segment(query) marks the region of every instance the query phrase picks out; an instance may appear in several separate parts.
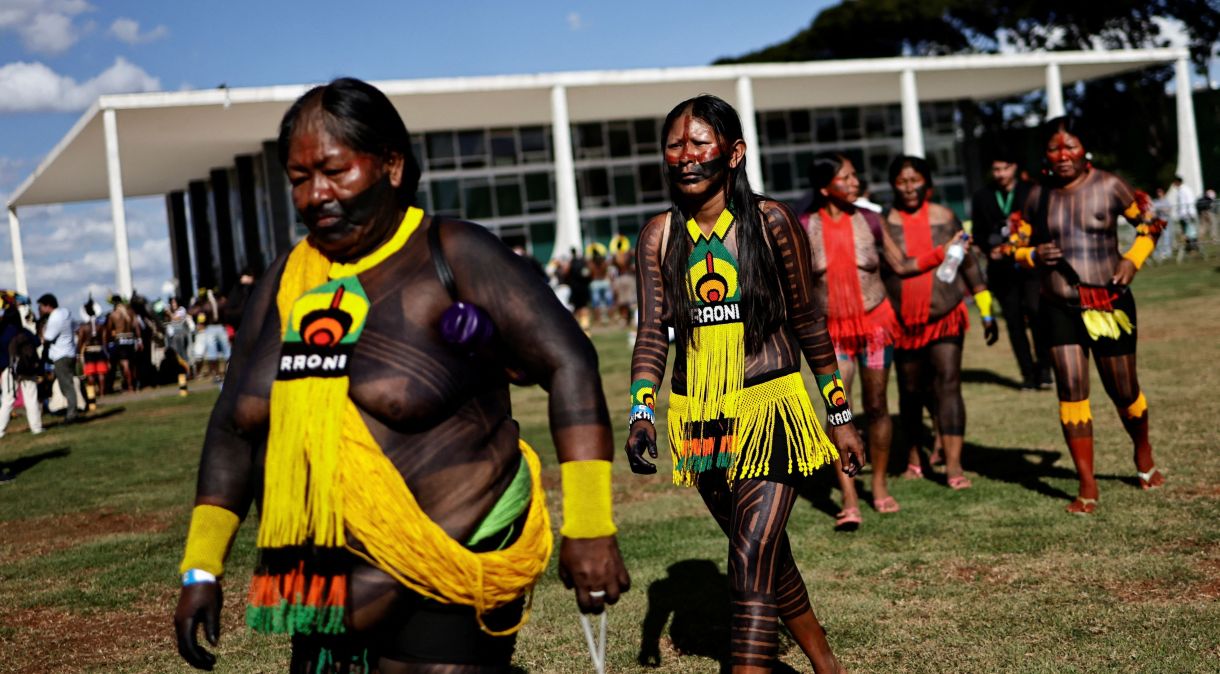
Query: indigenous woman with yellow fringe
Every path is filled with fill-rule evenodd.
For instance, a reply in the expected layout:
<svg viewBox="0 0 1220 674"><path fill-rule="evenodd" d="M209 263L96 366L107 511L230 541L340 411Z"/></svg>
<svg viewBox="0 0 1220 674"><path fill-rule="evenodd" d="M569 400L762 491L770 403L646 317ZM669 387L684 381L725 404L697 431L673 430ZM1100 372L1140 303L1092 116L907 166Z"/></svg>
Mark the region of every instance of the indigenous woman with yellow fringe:
<svg viewBox="0 0 1220 674"><path fill-rule="evenodd" d="M1092 166L1087 154L1082 125L1075 117L1061 117L1046 121L1040 133L1048 175L1044 185L1033 187L1022 210L1025 219L1014 238L1013 256L1022 266L1040 269L1043 291L1038 313L1048 337L1058 393L1061 427L1079 476L1079 496L1066 508L1070 514L1093 514L1100 496L1093 469L1093 427L1089 399L1088 359L1091 351L1102 383L1133 443L1133 458L1140 486L1145 490L1161 486L1166 479L1155 464L1149 439L1148 406L1136 373L1137 318L1135 300L1129 286L1136 273L1154 249L1166 223L1155 218L1147 195L1136 192L1119 176ZM1120 255L1117 231L1119 215L1136 227L1133 245Z"/></svg>
<svg viewBox="0 0 1220 674"><path fill-rule="evenodd" d="M309 235L271 267L249 303L228 379L213 412L202 454L195 505L181 568L183 587L175 617L179 652L192 666L211 670L216 658L197 643L197 627L217 645L225 558L252 500L260 501L259 560L249 593L246 621L254 630L292 635L291 672L507 672L517 632L528 616L528 596L547 564L553 544L537 458L510 415L509 379L530 378L550 391L550 423L561 466L564 493L559 569L582 611L599 612L629 587L610 514L611 435L593 347L538 275L480 225L431 217L414 205L420 172L405 126L390 101L377 89L359 80L341 79L308 91L287 111L280 128L279 153Z"/></svg>
<svg viewBox="0 0 1220 674"><path fill-rule="evenodd" d="M818 673L841 671L812 609L784 531L800 483L844 452L844 468L854 475L862 461L862 443L854 428L823 312L813 297L809 243L792 210L751 190L745 169L746 146L737 112L720 98L704 95L679 103L664 120L662 139L673 208L651 219L641 231L637 261L640 304L637 339L632 362L630 432L626 450L634 473L656 473L645 453L656 459L655 399L668 359L668 328L675 330L678 352L672 377L667 426L676 485L696 486L714 518L730 539L728 566L732 604L732 672L769 672L778 651L778 619L782 619ZM828 410L829 436L820 426L800 373L802 354L812 369Z"/></svg>

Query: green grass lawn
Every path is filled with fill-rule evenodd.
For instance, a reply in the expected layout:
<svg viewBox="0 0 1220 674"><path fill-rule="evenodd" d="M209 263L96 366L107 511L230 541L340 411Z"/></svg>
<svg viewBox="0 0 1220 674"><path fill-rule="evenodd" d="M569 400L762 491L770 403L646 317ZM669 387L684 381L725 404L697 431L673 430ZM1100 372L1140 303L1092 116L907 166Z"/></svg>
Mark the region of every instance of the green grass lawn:
<svg viewBox="0 0 1220 674"><path fill-rule="evenodd" d="M1054 393L1024 393L1004 385L1018 376L1005 340L988 350L977 327L966 340L964 387L969 416L966 459L975 487L962 493L946 489L941 478L891 483L903 512L883 517L866 508L860 532L836 535L831 530L834 493L824 484L798 501L788 531L815 608L844 664L855 672L1220 672L1220 411L1220 270L1205 262L1147 268L1138 279L1141 381L1150 405L1153 445L1170 478L1166 489L1148 493L1136 487L1129 442L1095 375L1092 394L1101 500L1097 516L1082 519L1062 512L1075 488L1072 464L1060 437ZM172 644L171 616L177 593L176 572L192 500L197 459L214 392L134 402L95 421L29 437L18 414L0 445L0 460L19 473L16 481L0 487L0 672L187 672ZM667 625L656 645L664 672L714 672L727 637L726 542L693 491L670 486L667 474L639 478L620 460L615 465L616 520L635 587L610 612L609 670L648 672L636 663L646 622ZM591 671L573 601L551 570L538 587L531 620L518 641L516 664L529 673ZM229 561L228 593L219 672L286 671L285 640L252 635L241 623L245 587L254 561L253 524L245 525ZM608 330L594 334L613 417L626 417L629 355L625 332ZM514 405L524 433L543 454L550 485L559 483L540 389L517 389ZM782 661L797 671L811 671L798 649L785 640Z"/></svg>

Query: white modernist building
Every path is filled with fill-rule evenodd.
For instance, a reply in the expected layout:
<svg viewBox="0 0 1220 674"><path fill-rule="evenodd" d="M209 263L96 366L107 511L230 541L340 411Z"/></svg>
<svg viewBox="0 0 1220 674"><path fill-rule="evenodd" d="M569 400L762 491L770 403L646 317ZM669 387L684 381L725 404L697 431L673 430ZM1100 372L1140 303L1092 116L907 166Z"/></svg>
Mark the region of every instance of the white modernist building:
<svg viewBox="0 0 1220 674"><path fill-rule="evenodd" d="M936 159L942 199L966 202L953 101L995 99L1045 89L1048 116L1063 114L1063 86L1136 69L1175 64L1177 76L1178 171L1195 190L1203 185L1189 81L1188 52L1182 48L903 58L579 72L376 82L404 116L422 165L421 202L432 212L464 216L488 225L508 241L525 245L543 259L618 232L633 233L646 216L665 204L658 135L661 118L679 99L708 92L730 101L741 113L748 149L747 166L753 185L783 199L800 194L808 161L816 151L840 148L856 158L862 174L884 193L884 167L898 151ZM29 205L109 199L113 215L117 290L127 296L132 288L124 198L165 194L175 272L182 294L200 286L228 285L242 265L261 266L300 236L273 144L283 112L309 85L102 96L97 100L7 201L17 291L27 293L18 210Z"/></svg>

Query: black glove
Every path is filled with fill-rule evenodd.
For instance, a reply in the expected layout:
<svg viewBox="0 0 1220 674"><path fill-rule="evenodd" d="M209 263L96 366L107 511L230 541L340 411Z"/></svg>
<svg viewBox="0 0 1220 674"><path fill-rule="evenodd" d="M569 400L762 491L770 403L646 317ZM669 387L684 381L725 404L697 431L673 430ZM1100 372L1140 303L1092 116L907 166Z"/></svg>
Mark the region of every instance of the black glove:
<svg viewBox="0 0 1220 674"><path fill-rule="evenodd" d="M999 338L998 322L993 318L983 321L984 333L985 339L987 346L992 346Z"/></svg>
<svg viewBox="0 0 1220 674"><path fill-rule="evenodd" d="M658 456L656 441L656 430L654 424L646 420L637 420L631 427L625 449L631 470L637 474L653 474L657 472L657 466L644 458L645 451L654 461Z"/></svg>
<svg viewBox="0 0 1220 674"><path fill-rule="evenodd" d="M214 655L199 645L196 634L196 628L202 623L207 641L213 646L218 646L220 630L220 612L223 601L223 594L219 584L215 582L204 582L183 586L180 597L174 618L178 650L182 658L195 668L210 671L214 668L216 660Z"/></svg>

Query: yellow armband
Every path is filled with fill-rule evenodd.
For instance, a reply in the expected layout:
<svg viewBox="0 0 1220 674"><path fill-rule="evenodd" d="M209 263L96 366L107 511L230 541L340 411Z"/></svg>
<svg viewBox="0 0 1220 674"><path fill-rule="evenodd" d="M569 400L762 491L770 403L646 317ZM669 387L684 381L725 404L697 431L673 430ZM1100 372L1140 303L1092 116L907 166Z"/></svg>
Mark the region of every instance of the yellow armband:
<svg viewBox="0 0 1220 674"><path fill-rule="evenodd" d="M210 505L196 505L193 511L184 556L178 572L184 573L191 569L199 569L220 577L223 573L223 565L233 539L240 524L240 518L233 512L221 507Z"/></svg>
<svg viewBox="0 0 1220 674"><path fill-rule="evenodd" d="M603 460L561 462L563 497L563 525L560 532L564 537L577 539L598 538L613 535L617 530L612 520L611 509L611 462Z"/></svg>
<svg viewBox="0 0 1220 674"><path fill-rule="evenodd" d="M1035 263L1034 259L1035 253L1035 247L1017 247L1014 253L1014 258L1017 263L1026 268L1035 268Z"/></svg>
<svg viewBox="0 0 1220 674"><path fill-rule="evenodd" d="M981 317L987 319L992 317L992 294L986 289L974 294L974 301L979 310Z"/></svg>
<svg viewBox="0 0 1220 674"><path fill-rule="evenodd" d="M1131 247L1123 256L1127 260L1131 261L1138 270L1154 250L1156 244L1151 236L1141 235L1136 237Z"/></svg>

